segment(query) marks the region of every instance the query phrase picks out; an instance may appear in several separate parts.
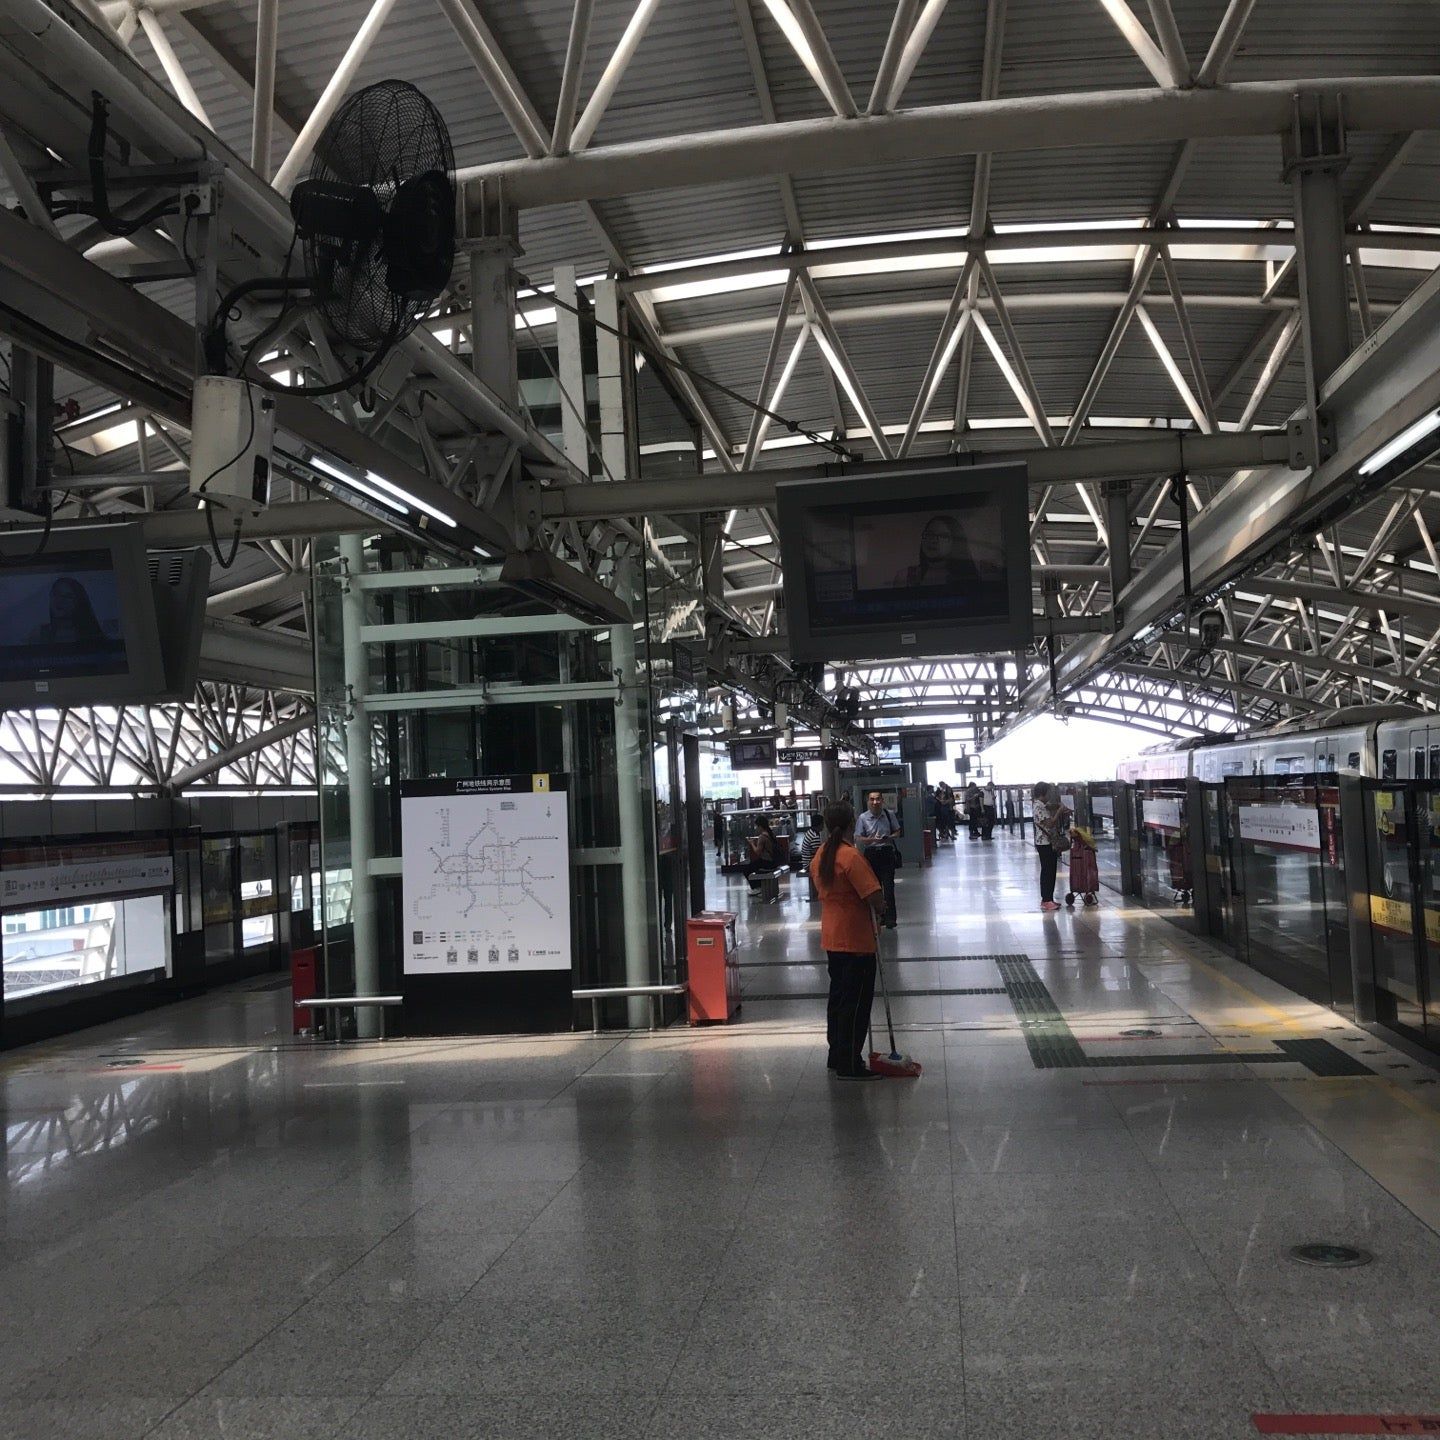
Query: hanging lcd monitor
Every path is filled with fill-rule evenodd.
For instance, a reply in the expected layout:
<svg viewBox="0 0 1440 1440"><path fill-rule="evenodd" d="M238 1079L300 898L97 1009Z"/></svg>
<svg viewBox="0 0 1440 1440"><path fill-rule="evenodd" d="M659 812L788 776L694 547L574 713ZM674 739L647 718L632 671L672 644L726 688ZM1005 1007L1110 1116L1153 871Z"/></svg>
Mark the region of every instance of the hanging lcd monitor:
<svg viewBox="0 0 1440 1440"><path fill-rule="evenodd" d="M735 771L750 770L774 770L777 764L777 743L774 737L736 739L729 742L730 767Z"/></svg>
<svg viewBox="0 0 1440 1440"><path fill-rule="evenodd" d="M1015 651L1033 640L1027 468L1015 464L784 481L777 484L777 512L791 659L802 661L903 658Z"/></svg>
<svg viewBox="0 0 1440 1440"><path fill-rule="evenodd" d="M164 690L165 675L147 559L138 525L108 525L82 529L12 532L0 538L0 708L142 703Z"/></svg>
<svg viewBox="0 0 1440 1440"><path fill-rule="evenodd" d="M946 755L946 733L944 729L907 729L899 731L898 739L901 762L916 764L945 761Z"/></svg>

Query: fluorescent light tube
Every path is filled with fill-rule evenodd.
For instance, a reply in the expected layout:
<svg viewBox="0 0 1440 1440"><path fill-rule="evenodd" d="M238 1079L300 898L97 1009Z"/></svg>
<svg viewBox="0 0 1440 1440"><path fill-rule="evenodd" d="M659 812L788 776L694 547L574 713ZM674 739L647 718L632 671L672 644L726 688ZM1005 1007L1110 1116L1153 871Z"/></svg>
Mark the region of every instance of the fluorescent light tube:
<svg viewBox="0 0 1440 1440"><path fill-rule="evenodd" d="M373 500L402 515L409 515L409 510L394 499L368 485L365 481L318 456L313 456L307 463L313 468L327 475Z"/></svg>
<svg viewBox="0 0 1440 1440"><path fill-rule="evenodd" d="M1409 426L1375 452L1359 466L1358 473L1363 477L1381 470L1406 451L1440 428L1440 411L1434 411Z"/></svg>
<svg viewBox="0 0 1440 1440"><path fill-rule="evenodd" d="M458 528L458 521L375 472L366 471L368 480L427 515L453 528Z"/></svg>

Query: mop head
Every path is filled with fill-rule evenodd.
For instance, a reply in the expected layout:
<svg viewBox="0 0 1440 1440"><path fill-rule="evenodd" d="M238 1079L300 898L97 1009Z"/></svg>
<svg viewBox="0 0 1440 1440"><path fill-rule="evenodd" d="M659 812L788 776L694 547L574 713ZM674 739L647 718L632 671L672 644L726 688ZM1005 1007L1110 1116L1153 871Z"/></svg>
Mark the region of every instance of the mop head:
<svg viewBox="0 0 1440 1440"><path fill-rule="evenodd" d="M893 1052L888 1055L873 1051L869 1058L869 1068L873 1073L888 1078L918 1078L922 1072L921 1063L908 1056Z"/></svg>

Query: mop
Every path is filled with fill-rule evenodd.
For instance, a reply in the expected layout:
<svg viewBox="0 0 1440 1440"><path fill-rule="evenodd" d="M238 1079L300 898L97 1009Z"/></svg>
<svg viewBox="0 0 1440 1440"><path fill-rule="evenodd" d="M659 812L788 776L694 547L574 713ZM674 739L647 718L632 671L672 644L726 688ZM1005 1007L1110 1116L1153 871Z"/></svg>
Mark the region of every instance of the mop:
<svg viewBox="0 0 1440 1440"><path fill-rule="evenodd" d="M880 980L891 1050L887 1056L873 1049L869 1058L869 1068L873 1073L889 1078L918 1078L922 1072L921 1063L898 1051L886 979L880 955L880 931L877 923L875 927L877 972Z"/></svg>

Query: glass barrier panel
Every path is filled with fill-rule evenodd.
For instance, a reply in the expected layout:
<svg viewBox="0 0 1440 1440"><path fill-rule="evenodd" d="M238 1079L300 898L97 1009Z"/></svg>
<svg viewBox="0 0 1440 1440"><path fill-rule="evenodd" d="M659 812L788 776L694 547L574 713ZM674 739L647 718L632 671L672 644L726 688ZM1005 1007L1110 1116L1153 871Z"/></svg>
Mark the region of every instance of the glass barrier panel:
<svg viewBox="0 0 1440 1440"><path fill-rule="evenodd" d="M1162 783L1137 787L1137 831L1140 847L1141 900L1150 908L1165 910L1189 907L1192 897L1191 857L1184 790Z"/></svg>
<svg viewBox="0 0 1440 1440"><path fill-rule="evenodd" d="M35 911L6 913L3 924L3 990L5 1003L126 976L169 971L171 928L169 895L150 895L105 901L62 904Z"/></svg>
<svg viewBox="0 0 1440 1440"><path fill-rule="evenodd" d="M1415 897L1409 843L1412 796L1401 788L1375 788L1366 793L1368 900L1373 949L1377 1020L1421 1034L1424 1028L1424 1010L1419 984L1415 915Z"/></svg>
<svg viewBox="0 0 1440 1440"><path fill-rule="evenodd" d="M1262 971L1324 1004L1333 1000L1322 856L1322 829L1316 789L1308 785L1274 786L1258 783L1236 786L1236 821L1244 879L1247 936L1246 961Z"/></svg>
<svg viewBox="0 0 1440 1440"><path fill-rule="evenodd" d="M1423 962L1421 978L1425 1034L1428 1044L1440 1048L1440 786L1424 786L1418 790L1418 871L1420 879L1420 903L1423 926Z"/></svg>

